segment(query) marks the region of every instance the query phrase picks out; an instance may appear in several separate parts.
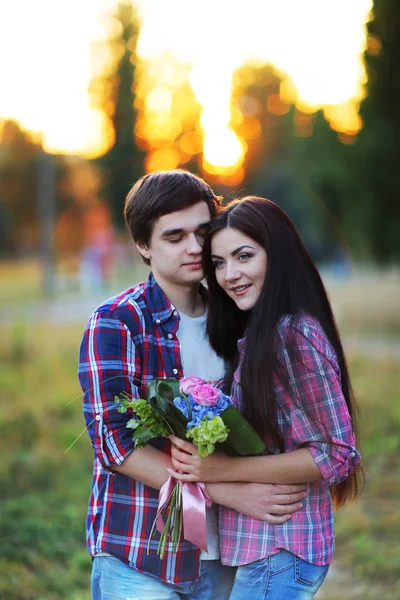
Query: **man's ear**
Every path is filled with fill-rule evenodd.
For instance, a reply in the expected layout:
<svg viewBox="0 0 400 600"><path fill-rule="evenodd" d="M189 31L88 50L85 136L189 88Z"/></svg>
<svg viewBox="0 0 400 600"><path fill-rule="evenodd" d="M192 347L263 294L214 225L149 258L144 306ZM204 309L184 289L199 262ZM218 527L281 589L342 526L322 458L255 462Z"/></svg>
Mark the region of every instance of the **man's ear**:
<svg viewBox="0 0 400 600"><path fill-rule="evenodd" d="M151 252L148 246L147 245L140 242L139 242L135 244L139 252L142 256L148 260L151 260Z"/></svg>

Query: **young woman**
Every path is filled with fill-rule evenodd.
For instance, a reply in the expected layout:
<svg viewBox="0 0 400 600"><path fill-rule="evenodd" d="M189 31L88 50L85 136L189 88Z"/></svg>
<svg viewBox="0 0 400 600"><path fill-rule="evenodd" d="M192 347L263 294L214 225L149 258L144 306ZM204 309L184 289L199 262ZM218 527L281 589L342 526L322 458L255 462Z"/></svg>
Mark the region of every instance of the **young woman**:
<svg viewBox="0 0 400 600"><path fill-rule="evenodd" d="M220 509L220 542L222 563L239 566L230 599L237 600L250 595L253 600L308 600L314 597L327 573L334 549L333 506L340 507L357 497L362 477L354 430L354 402L344 353L329 301L318 271L287 214L273 202L259 197L247 197L240 201L233 201L214 219L204 245L204 261L210 295L208 319L208 330L212 347L229 363L232 400L266 441L267 451L264 456L231 458L219 452L202 459L190 443L175 438L172 453L175 477L185 481L242 481L281 484L306 482L308 493L302 508L285 523L276 525L266 523L224 507Z"/></svg>

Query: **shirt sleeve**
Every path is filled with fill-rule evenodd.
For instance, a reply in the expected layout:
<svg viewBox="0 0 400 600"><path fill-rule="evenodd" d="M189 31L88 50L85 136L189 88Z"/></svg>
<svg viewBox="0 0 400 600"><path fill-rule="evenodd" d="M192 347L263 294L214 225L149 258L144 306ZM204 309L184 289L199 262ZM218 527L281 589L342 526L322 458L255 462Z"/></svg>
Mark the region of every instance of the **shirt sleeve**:
<svg viewBox="0 0 400 600"><path fill-rule="evenodd" d="M321 472L323 480L330 486L339 483L348 477L356 468L360 460L360 456L355 446L355 439L351 419L341 387L340 371L335 358L323 352L323 345L317 336L307 336L290 326L290 332L283 336L283 344L279 356L280 365L288 374L286 389L282 385L278 391L278 401L290 426L293 444L296 448L307 447Z"/></svg>
<svg viewBox="0 0 400 600"><path fill-rule="evenodd" d="M113 465L120 465L133 449L132 431L125 426L132 415L128 413L122 414L117 411L117 405L113 399L123 391L133 398L139 398L140 370L140 361L129 328L114 313L94 312L86 327L81 344L78 374L83 393L83 408L87 429L96 455L105 469Z"/></svg>

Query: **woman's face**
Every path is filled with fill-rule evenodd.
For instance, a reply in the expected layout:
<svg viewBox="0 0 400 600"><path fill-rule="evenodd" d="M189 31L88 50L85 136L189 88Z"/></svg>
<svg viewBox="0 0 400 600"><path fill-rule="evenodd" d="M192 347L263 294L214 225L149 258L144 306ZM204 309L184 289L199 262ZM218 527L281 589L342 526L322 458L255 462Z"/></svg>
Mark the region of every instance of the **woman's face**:
<svg viewBox="0 0 400 600"><path fill-rule="evenodd" d="M240 310L247 311L252 309L258 300L265 280L267 269L267 256L263 247L253 240L234 228L226 228L219 231L213 236L211 246L211 257L214 265L217 282L234 301Z"/></svg>

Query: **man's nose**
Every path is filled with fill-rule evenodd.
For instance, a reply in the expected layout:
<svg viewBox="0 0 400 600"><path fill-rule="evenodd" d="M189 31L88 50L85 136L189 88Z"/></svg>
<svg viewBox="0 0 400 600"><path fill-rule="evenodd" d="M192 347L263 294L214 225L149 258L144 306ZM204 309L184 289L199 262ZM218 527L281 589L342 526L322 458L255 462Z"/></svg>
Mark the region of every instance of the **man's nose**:
<svg viewBox="0 0 400 600"><path fill-rule="evenodd" d="M190 254L200 254L202 251L202 246L199 241L199 240L195 234L191 234L188 239L188 245L187 252Z"/></svg>

